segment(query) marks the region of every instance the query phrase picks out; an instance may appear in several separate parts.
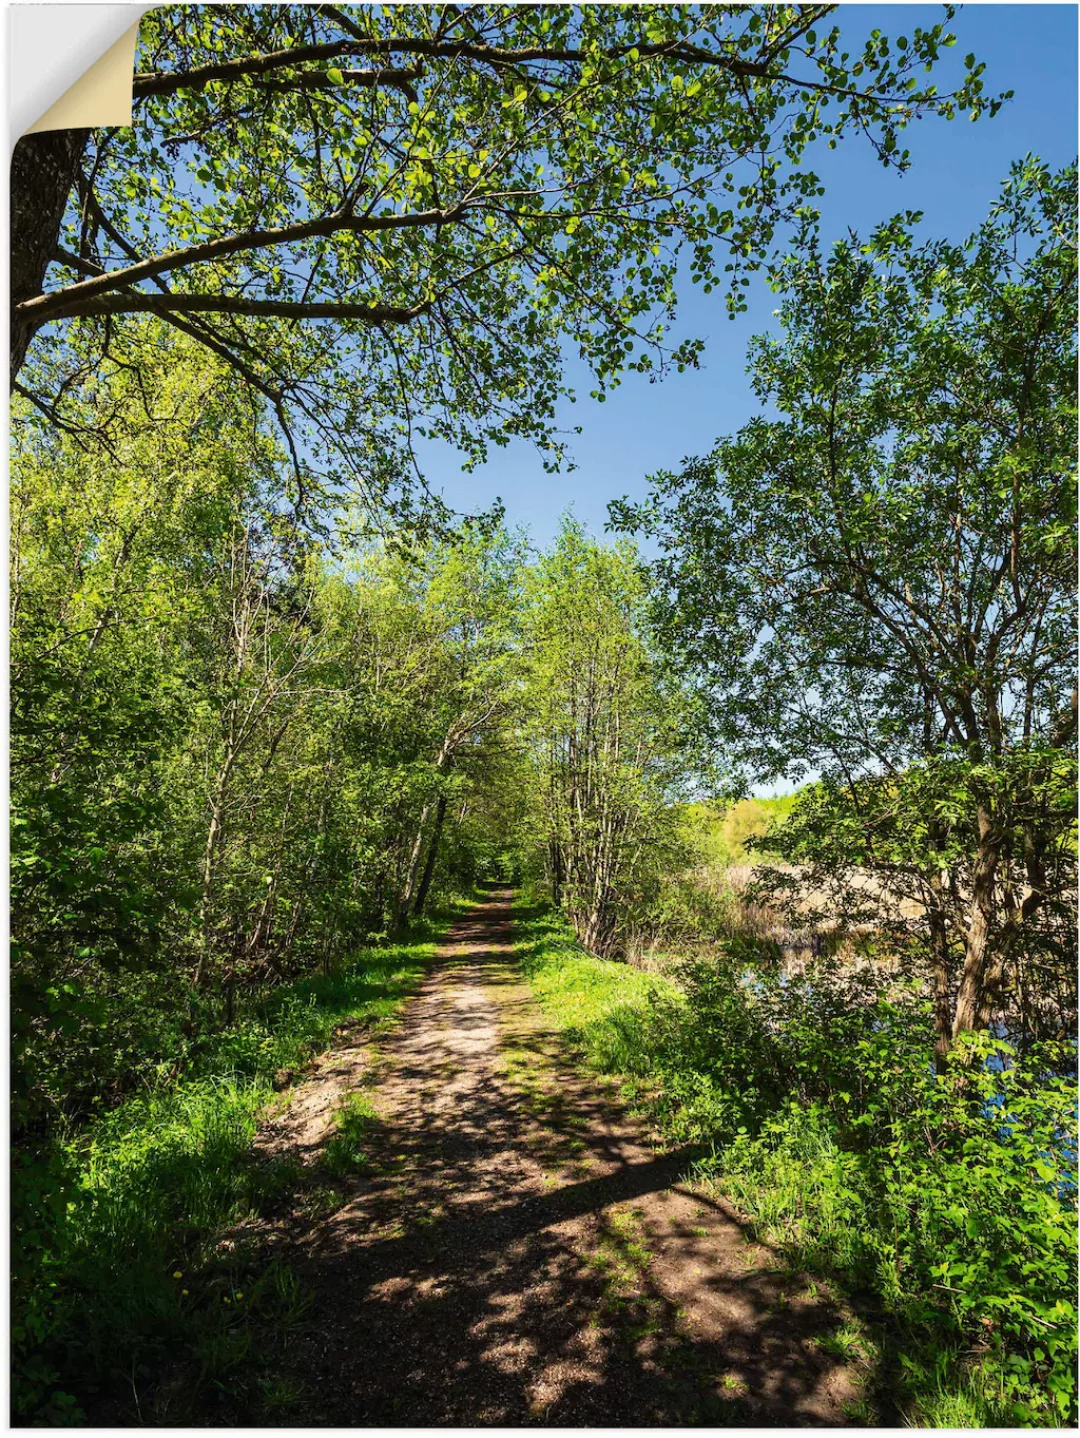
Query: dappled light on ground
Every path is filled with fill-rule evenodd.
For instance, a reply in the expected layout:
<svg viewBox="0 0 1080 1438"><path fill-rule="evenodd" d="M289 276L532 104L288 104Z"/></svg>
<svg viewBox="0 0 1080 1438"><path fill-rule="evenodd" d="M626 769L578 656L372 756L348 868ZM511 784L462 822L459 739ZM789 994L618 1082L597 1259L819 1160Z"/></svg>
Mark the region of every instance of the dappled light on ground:
<svg viewBox="0 0 1080 1438"><path fill-rule="evenodd" d="M454 930L441 960L377 1055L336 1057L304 1088L261 1140L275 1160L319 1164L318 1154L350 1138L335 1166L339 1207L314 1223L299 1207L280 1214L261 1231L268 1246L290 1258L313 1295L310 1316L286 1360L303 1394L294 1418L315 1424L475 1424L844 1423L860 1391L856 1375L830 1341L846 1319L839 1307L748 1238L729 1211L683 1182L689 1154L657 1152L604 1086L575 1072L550 1036L512 962L508 892L497 891ZM341 1082L360 1084L360 1097L346 1103ZM336 1124L326 1118L328 1091L339 1105Z"/></svg>

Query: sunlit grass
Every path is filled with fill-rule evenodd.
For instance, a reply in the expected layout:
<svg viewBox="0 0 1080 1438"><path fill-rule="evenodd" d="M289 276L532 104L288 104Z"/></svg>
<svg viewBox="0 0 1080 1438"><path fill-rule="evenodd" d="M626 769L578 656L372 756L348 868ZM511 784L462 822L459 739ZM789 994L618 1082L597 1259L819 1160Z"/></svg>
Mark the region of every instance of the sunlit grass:
<svg viewBox="0 0 1080 1438"><path fill-rule="evenodd" d="M283 1076L298 1076L311 1057L331 1045L340 1026L362 1024L374 1032L392 1018L435 954L443 925L426 926L410 943L358 952L337 970L282 988L259 1010L217 1037L191 1072L173 1084L134 1098L67 1140L65 1157L78 1173L75 1193L50 1252L51 1287L36 1300L48 1305L53 1331L50 1344L30 1359L20 1400L31 1421L72 1421L88 1393L114 1391L134 1421L195 1422L208 1387L225 1388L241 1404L264 1404L267 1414L286 1413L296 1386L265 1367L303 1312L306 1299L294 1274L280 1262L267 1265L238 1241L219 1242L222 1235L286 1200L312 1213L332 1210L334 1198L294 1161L257 1159L251 1148L257 1125ZM327 1146L326 1169L336 1177L364 1164L363 1138L372 1118L366 1095L347 1098Z"/></svg>
<svg viewBox="0 0 1080 1438"><path fill-rule="evenodd" d="M602 1072L622 1075L645 1074L650 1068L641 1018L659 992L674 1000L678 992L671 980L621 964L597 958L582 950L568 934L565 925L549 913L533 912L515 915L515 951L530 985L557 1028L586 1053L592 1065Z"/></svg>

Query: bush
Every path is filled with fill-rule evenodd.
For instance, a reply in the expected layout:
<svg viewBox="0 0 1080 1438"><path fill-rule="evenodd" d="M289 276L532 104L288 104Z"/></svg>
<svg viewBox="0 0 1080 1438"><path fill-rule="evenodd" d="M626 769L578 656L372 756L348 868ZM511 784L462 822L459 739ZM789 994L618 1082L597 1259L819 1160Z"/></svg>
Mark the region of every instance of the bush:
<svg viewBox="0 0 1080 1438"><path fill-rule="evenodd" d="M526 940L524 966L541 1002L599 1069L631 1077L669 1138L700 1146L698 1169L736 1202L761 1234L796 1263L873 1298L884 1340L895 1347L902 1375L894 1394L918 1423L991 1422L1055 1427L1076 1420L1076 1084L1061 1046L1023 1055L988 1033L967 1037L948 1076L935 1074L929 1010L918 995L868 967L855 973L826 958L794 978L768 966L751 971L727 952L686 960L661 981L581 953L557 921L533 914L518 921Z"/></svg>

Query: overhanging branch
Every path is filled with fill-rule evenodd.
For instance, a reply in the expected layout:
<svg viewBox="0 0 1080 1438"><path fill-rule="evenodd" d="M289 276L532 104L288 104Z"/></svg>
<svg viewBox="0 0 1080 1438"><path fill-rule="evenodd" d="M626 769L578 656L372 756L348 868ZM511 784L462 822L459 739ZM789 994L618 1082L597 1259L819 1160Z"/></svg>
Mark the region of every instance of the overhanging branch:
<svg viewBox="0 0 1080 1438"><path fill-rule="evenodd" d="M649 42L640 39L595 52L571 47L534 46L515 48L492 46L480 42L399 37L371 37L296 46L286 50L181 71L139 75L133 82L133 99L169 95L185 90L198 90L215 81L232 81L316 62L357 55L401 55L440 59L464 59L510 68L523 63L581 64L587 61L662 58L672 62L721 70L743 79L753 79L779 85L788 84L823 95L852 98L880 106L911 102L907 92L876 96L860 90L820 81L800 79L774 69L775 46L759 61L750 60L683 41ZM283 84L283 88L323 87L323 78L304 71ZM412 73L389 71L390 78L359 82L376 85L401 84L396 77ZM789 43L809 26L802 23L784 42ZM824 6L814 15L815 22L834 7ZM355 75L377 75L381 72L349 72ZM947 96L936 96L938 103Z"/></svg>
<svg viewBox="0 0 1080 1438"><path fill-rule="evenodd" d="M182 90L200 89L213 82L235 80L316 62L356 55L411 55L431 58L470 59L497 65L514 65L527 62L578 63L598 58L592 51L574 48L540 46L508 48L467 41L375 37L303 45L234 61L225 61L184 71L137 75L133 83L133 99L174 94ZM772 75L767 64L742 59L683 42L631 42L600 52L600 58L612 60L626 59L633 51L639 58L663 57L678 63L706 65L747 77L782 80L786 77Z"/></svg>
<svg viewBox="0 0 1080 1438"><path fill-rule="evenodd" d="M319 302L303 303L284 301L249 299L240 296L188 294L170 294L110 293L73 303L54 314L49 318L138 313L165 315L172 314L224 313L232 315L292 319L328 319L357 320L368 324L407 323L425 313L432 306L430 299L409 307L345 302Z"/></svg>
<svg viewBox="0 0 1080 1438"><path fill-rule="evenodd" d="M65 288L35 297L16 307L16 313L27 322L39 325L56 316L120 311L85 308L86 301L173 271L239 253L317 238L325 238L341 232L363 233L414 227L436 227L455 222L469 206L462 203L445 210L433 210L404 214L355 216L351 213L340 213L290 225L229 235L139 261L122 269L104 272Z"/></svg>

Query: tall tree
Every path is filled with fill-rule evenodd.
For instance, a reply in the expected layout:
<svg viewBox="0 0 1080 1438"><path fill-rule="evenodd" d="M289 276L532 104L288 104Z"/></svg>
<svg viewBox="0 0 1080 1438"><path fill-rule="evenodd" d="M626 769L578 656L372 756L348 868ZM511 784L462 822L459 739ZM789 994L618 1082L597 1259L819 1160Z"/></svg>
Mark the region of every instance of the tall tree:
<svg viewBox="0 0 1080 1438"><path fill-rule="evenodd" d="M780 270L782 338L758 340L752 353L755 390L780 413L756 420L678 475L660 476L646 507L615 506L621 525L644 524L659 540L660 615L672 645L708 676L721 734L760 780L818 772L824 781L786 833L785 857L815 862L814 881L872 870L894 916L898 896L915 898L935 975L939 1052L943 1060L956 1034L988 1023L1000 1010L1009 975L1026 948L1049 945L1069 964L1070 897L1075 885L1075 682L1076 170L1052 174L1031 158L1014 167L988 220L966 244L913 241L910 216L880 226L866 245L845 239L823 256L811 224L797 253Z"/></svg>
<svg viewBox="0 0 1080 1438"><path fill-rule="evenodd" d="M656 372L695 361L697 344L663 345L680 262L711 287L723 266L733 308L782 224L820 185L804 161L808 146L861 132L888 166L907 164L898 136L915 117L994 111L973 58L958 90L941 95L926 76L952 38L940 23L891 41L876 31L849 53L827 6L320 6L165 6L143 17L132 128L24 138L14 159L12 372L16 385L59 424L65 421L72 373L128 361L144 342L150 315L195 337L233 368L255 400L276 417L292 449L295 487L310 492L319 473L358 482L373 500L385 499L419 438L446 438L476 462L512 436L525 436L559 457L552 415L566 392L560 346L572 339L604 388L629 368ZM41 332L51 343L24 369L28 345Z"/></svg>
<svg viewBox="0 0 1080 1438"><path fill-rule="evenodd" d="M11 610L12 691L11 742L13 1003L18 1068L68 1075L58 1087L75 1106L133 1062L139 1027L166 973L182 974L188 955L188 934L176 919L195 898L196 832L206 833L204 814L188 815L188 797L199 788L197 772L180 784L177 761L199 729L221 616L214 612L216 553L237 512L273 506L275 450L265 434L256 434L219 363L184 339L164 344L152 369L118 373L98 391L95 409L78 409L79 423L96 424L94 410L110 416L110 447L85 449L74 435L58 434L18 404L12 479ZM103 1041L104 1008L116 1018L110 1043Z"/></svg>
<svg viewBox="0 0 1080 1438"><path fill-rule="evenodd" d="M567 518L551 551L542 557L528 576L525 630L528 659L526 707L532 790L530 828L543 850L548 884L555 901L565 908L583 945L603 956L620 952L632 910L649 899L658 878L679 864L678 822L673 804L707 767L695 742L698 732L694 704L653 647L647 619L647 588L642 564L631 544L604 547L589 539L577 523Z"/></svg>

